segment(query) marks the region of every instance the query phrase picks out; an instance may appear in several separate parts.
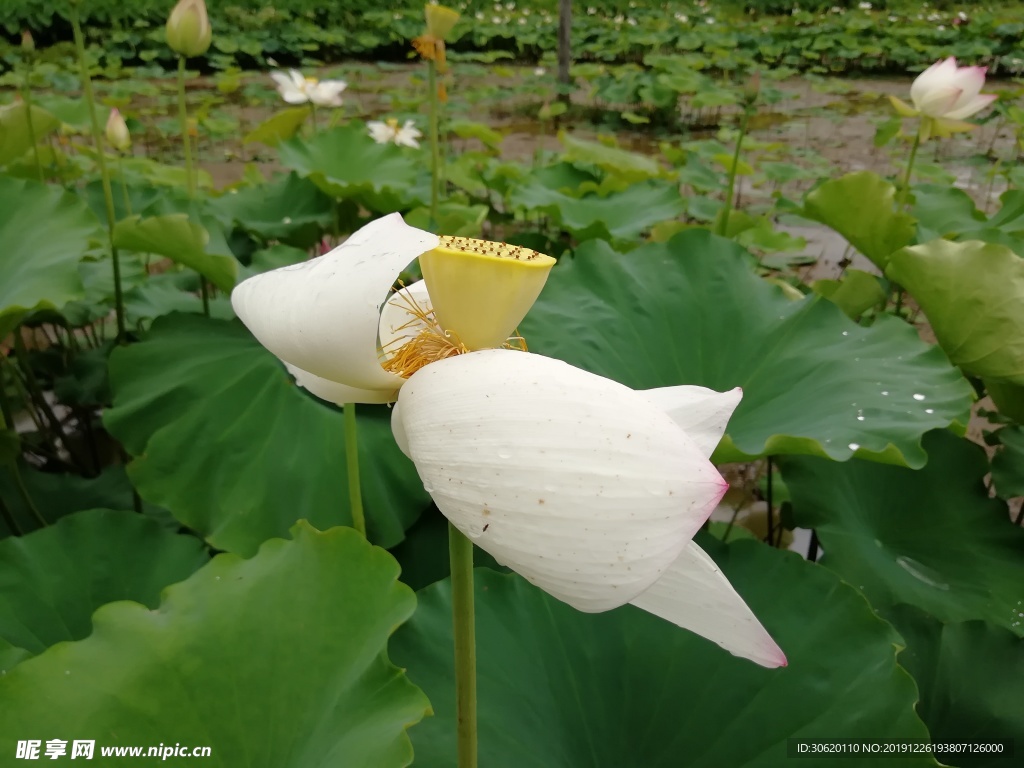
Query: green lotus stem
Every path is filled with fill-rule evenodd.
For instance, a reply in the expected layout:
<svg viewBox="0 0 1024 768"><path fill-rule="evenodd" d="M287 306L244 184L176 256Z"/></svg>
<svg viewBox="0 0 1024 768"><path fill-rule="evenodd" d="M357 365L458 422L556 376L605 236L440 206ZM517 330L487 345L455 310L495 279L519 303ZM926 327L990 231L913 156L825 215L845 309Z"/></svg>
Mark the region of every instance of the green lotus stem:
<svg viewBox="0 0 1024 768"><path fill-rule="evenodd" d="M27 488L24 483L16 458L9 463L9 469L17 489L27 508L43 527L49 524L39 511L33 502ZM9 509L4 505L1 511L6 522L12 532L20 534L21 530ZM0 430L6 430L9 424L7 415L8 409L5 401L5 407L0 410ZM0 380L0 389L4 386Z"/></svg>
<svg viewBox="0 0 1024 768"><path fill-rule="evenodd" d="M897 212L903 212L907 206L907 200L910 190L910 184L914 162L921 143L921 136L925 124L923 119L912 145L897 201ZM901 312L904 296L904 291L900 285L893 283L893 287L896 295L895 304L895 312L898 316Z"/></svg>
<svg viewBox="0 0 1024 768"><path fill-rule="evenodd" d="M184 56L178 56L178 91L177 95L180 129L182 135L187 192L190 198L194 196L196 191L193 176L193 162L188 130L185 77L186 67L186 61Z"/></svg>
<svg viewBox="0 0 1024 768"><path fill-rule="evenodd" d="M436 65L433 60L428 60L429 120L429 130L431 146L431 192L430 217L433 225L437 226L438 208L440 193L440 163L441 157L439 139L439 102L437 88L437 78Z"/></svg>
<svg viewBox="0 0 1024 768"><path fill-rule="evenodd" d="M32 66L30 58L26 63L26 69L23 93L23 97L26 108L26 125L30 142L31 142L36 168L40 182L45 182L45 176L42 165L35 131L32 113L33 104L31 82Z"/></svg>
<svg viewBox="0 0 1024 768"><path fill-rule="evenodd" d="M124 169L123 160L121 152L118 152L116 156L117 158L118 173L120 177L123 200L125 205L125 212L126 216L132 216L132 207L128 190Z"/></svg>
<svg viewBox="0 0 1024 768"><path fill-rule="evenodd" d="M0 518L2 518L12 535L22 535L23 531L17 523L12 513L2 498L0 498Z"/></svg>
<svg viewBox="0 0 1024 768"><path fill-rule="evenodd" d="M728 230L728 224L733 204L736 174L743 140L747 131L751 110L745 107L740 118L739 134L737 138L731 165L729 169L727 191L723 207L718 224L716 234L725 237Z"/></svg>
<svg viewBox="0 0 1024 768"><path fill-rule="evenodd" d="M189 199L194 198L197 190L197 178L194 167L191 144L189 136L185 79L186 67L186 58L179 54L178 61L178 91L177 95L180 129L182 137L184 162L186 175L186 187ZM210 317L209 294L209 285L204 275L200 274L200 289L204 315Z"/></svg>
<svg viewBox="0 0 1024 768"><path fill-rule="evenodd" d="M897 201L897 209L902 212L905 208L907 199L910 189L910 184L913 166L921 141L921 134L924 125L923 121L915 137L908 160L899 194Z"/></svg>
<svg viewBox="0 0 1024 768"><path fill-rule="evenodd" d="M124 301L118 250L114 243L114 229L116 220L110 176L105 157L103 145L104 134L100 126L96 112L95 101L85 48L84 40L78 14L77 4L73 2L70 5L70 17L78 61L80 69L83 92L88 106L93 136L104 196L108 235L108 240L112 258L115 298L115 311L117 327L117 344L124 344L126 340Z"/></svg>
<svg viewBox="0 0 1024 768"><path fill-rule="evenodd" d="M76 455L72 449L72 445L60 421L51 407L31 367L24 341L20 332L15 332L14 337L14 345L15 356L19 365L23 371L29 395L34 405L41 411L49 425L56 446L56 440L60 441L75 464L84 472L86 465L82 457Z"/></svg>
<svg viewBox="0 0 1024 768"><path fill-rule="evenodd" d="M359 468L358 447L358 428L355 403L348 403L343 406L345 445L348 485L351 516L354 528L365 537L366 533L366 525L362 501Z"/></svg>
<svg viewBox="0 0 1024 768"><path fill-rule="evenodd" d="M453 524L449 523L449 547L452 593L453 629L455 664L458 768L477 768L478 761L475 622L474 599L473 544Z"/></svg>
<svg viewBox="0 0 1024 768"><path fill-rule="evenodd" d="M311 101L309 102L310 108L310 112L312 128L312 135L314 136L318 133L317 116L316 107L315 102Z"/></svg>

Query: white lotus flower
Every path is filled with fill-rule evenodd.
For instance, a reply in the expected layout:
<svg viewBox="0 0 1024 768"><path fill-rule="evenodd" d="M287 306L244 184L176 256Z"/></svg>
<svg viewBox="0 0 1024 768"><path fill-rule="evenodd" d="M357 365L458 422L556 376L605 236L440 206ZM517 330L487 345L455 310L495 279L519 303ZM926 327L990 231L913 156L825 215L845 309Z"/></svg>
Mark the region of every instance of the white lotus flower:
<svg viewBox="0 0 1024 768"><path fill-rule="evenodd" d="M539 293L554 260L527 249L461 238L444 238L407 226L396 213L361 228L347 242L322 257L248 278L231 294L235 311L262 344L285 362L299 384L319 397L336 403L397 401L392 414L393 433L442 513L475 544L551 595L585 612L603 611L630 603L708 638L733 653L770 668L785 665L785 656L709 557L691 541L728 486L708 460L742 394L738 389L724 393L688 386L638 391L556 360L519 350L515 339L506 342ZM398 275L418 256L425 280L392 294Z"/></svg>
<svg viewBox="0 0 1024 768"><path fill-rule="evenodd" d="M415 148L419 147L418 139L422 137L421 131L415 127L414 121L408 120L400 128L397 119L391 118L385 121L369 121L367 125L370 135L376 143L381 144L388 143Z"/></svg>
<svg viewBox="0 0 1024 768"><path fill-rule="evenodd" d="M298 104L311 103L316 106L326 106L337 107L342 105L341 93L347 88L347 83L342 80L319 80L315 78L306 77L296 70L291 69L287 72L271 72L271 77L277 84L277 89L284 101L290 104Z"/></svg>
<svg viewBox="0 0 1024 768"><path fill-rule="evenodd" d="M902 115L908 117L921 116L923 120L922 129L922 140L926 140L932 134L944 136L973 129L976 125L963 121L990 105L998 96L994 94L982 94L987 67L958 67L953 56L932 65L915 79L910 90L913 107L891 95L890 99L896 110Z"/></svg>

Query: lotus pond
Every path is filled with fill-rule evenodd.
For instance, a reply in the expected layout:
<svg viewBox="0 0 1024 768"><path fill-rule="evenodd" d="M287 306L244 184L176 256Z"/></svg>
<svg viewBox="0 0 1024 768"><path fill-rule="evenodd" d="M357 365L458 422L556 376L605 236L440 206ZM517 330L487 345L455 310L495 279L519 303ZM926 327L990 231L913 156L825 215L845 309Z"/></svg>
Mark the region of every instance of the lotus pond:
<svg viewBox="0 0 1024 768"><path fill-rule="evenodd" d="M830 765L838 742L846 765L873 765L890 744L889 766L1010 766L1024 745L1024 97L1016 48L1024 18L1018 7L858 5L780 11L772 5L603 3L573 8L574 58L568 86L558 80L556 2L323 10L289 1L277 9L144 2L130 25L114 9L85 1L0 16L0 293L0 765L50 758L116 766L149 755L172 765L558 768Z"/></svg>

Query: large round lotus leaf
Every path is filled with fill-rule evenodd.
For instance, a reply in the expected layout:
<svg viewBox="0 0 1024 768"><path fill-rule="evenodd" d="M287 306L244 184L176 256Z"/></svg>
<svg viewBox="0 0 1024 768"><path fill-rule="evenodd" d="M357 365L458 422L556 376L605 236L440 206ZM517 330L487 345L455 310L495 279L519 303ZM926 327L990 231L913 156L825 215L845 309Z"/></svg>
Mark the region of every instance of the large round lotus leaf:
<svg viewBox="0 0 1024 768"><path fill-rule="evenodd" d="M230 224L235 223L267 240L277 240L303 248L308 248L319 241L323 232L333 224L335 214L332 200L308 179L303 179L292 173L270 183L236 190L209 202L210 208Z"/></svg>
<svg viewBox="0 0 1024 768"><path fill-rule="evenodd" d="M835 304L814 295L795 302L754 274L747 253L734 244L702 230L688 230L665 243L646 245L623 256L604 243L590 242L554 268L541 297L520 328L532 351L559 358L637 389L694 383L722 391L741 385L745 393L715 458L726 462L764 455L803 453L845 460L854 453L881 461L920 466L926 461L919 439L924 432L959 419L965 423L973 390L939 350L920 341L913 329L896 319L881 319L868 329L851 322Z"/></svg>
<svg viewBox="0 0 1024 768"><path fill-rule="evenodd" d="M166 530L155 521L132 512L89 510L64 517L56 524L23 537L13 537L0 541L0 637L35 654L59 641L83 639L91 632L91 614L102 605L117 600L132 600L156 608L162 588L186 578L209 560L201 540Z"/></svg>
<svg viewBox="0 0 1024 768"><path fill-rule="evenodd" d="M596 194L574 197L548 187L533 178L513 190L510 197L512 205L531 211L545 213L577 238L632 239L659 222L676 219L686 209L686 203L680 196L676 184L651 181L634 184L620 192L612 192L603 197Z"/></svg>
<svg viewBox="0 0 1024 768"><path fill-rule="evenodd" d="M114 351L109 364L114 407L105 413L104 424L135 457L128 472L142 497L171 511L179 521L202 534L214 547L249 555L267 538L283 535L297 519L306 519L323 528L350 522L342 414L299 389L279 361L264 349L240 323L211 320L201 316L177 314L157 319L144 342ZM387 547L397 543L428 501L414 467L394 443L386 407L359 406L360 471L370 540Z"/></svg>
<svg viewBox="0 0 1024 768"><path fill-rule="evenodd" d="M397 768L411 764L412 752L406 730L430 709L425 697L386 657L389 634L415 610L413 591L397 582L398 568L393 559L352 530L339 528L322 533L300 524L292 541L271 540L250 560L222 554L184 582L169 587L156 611L128 601L109 604L94 614L94 633L83 641L59 644L0 678L0 753L14 756L17 741L30 739L95 740L95 760L104 746L175 744L210 746L212 755L198 762L214 768L306 768L314 766Z"/></svg>
<svg viewBox="0 0 1024 768"><path fill-rule="evenodd" d="M859 594L825 569L753 541L724 545L701 541L786 652L790 666L772 671L732 656L714 644L631 606L600 614L584 614L552 598L519 577L476 569L476 588L480 764L492 768L581 768L710 768L787 765L787 738L838 738L871 734L871 738L927 738L927 732L912 708L917 694L910 677L896 663L896 632L875 616ZM450 580L423 589L415 617L395 635L391 653L430 697L436 715L411 731L418 767L449 768L456 763ZM904 761L905 766L936 765L930 758Z"/></svg>
<svg viewBox="0 0 1024 768"><path fill-rule="evenodd" d="M928 727L933 741L985 744L1012 741L1018 762L1024 739L1024 709L1021 705L1021 682L1024 678L1024 640L1005 629L980 621L944 624L909 606L885 611L885 617L893 623L908 645L898 656L899 663L916 679L921 695L916 709ZM1004 767L1014 763L1001 753L942 753L942 763L965 768ZM1024 624L1024 602L1023 598L1018 607L1019 619Z"/></svg>
<svg viewBox="0 0 1024 768"><path fill-rule="evenodd" d="M854 247L883 270L893 253L912 242L916 229L916 223L912 217L895 209L895 186L870 171L860 171L827 181L807 194L801 215L825 224L839 233Z"/></svg>
<svg viewBox="0 0 1024 768"><path fill-rule="evenodd" d="M0 176L0 338L5 337L28 311L39 308L59 308L69 301L81 297L83 290L78 271L78 263L90 246L90 241L100 237L99 222L80 198L58 187Z"/></svg>
<svg viewBox="0 0 1024 768"><path fill-rule="evenodd" d="M280 143L279 149L281 164L309 178L329 195L358 201L372 211L381 214L410 208L429 202L429 175L425 185L423 173L428 168L423 154L391 144L376 144L362 123L354 122L348 125L321 132L311 139L294 138Z"/></svg>
<svg viewBox="0 0 1024 768"><path fill-rule="evenodd" d="M944 431L935 431L924 438L930 460L922 470L912 470L857 461L842 466L815 458L785 457L779 461L791 499L796 525L816 530L825 553L820 562L862 590L876 609L904 603L920 607L943 622L983 619L1024 636L1024 626L1017 616L1024 593L1024 530L1011 523L1004 501L989 498L982 480L990 469L983 448Z"/></svg>
<svg viewBox="0 0 1024 768"><path fill-rule="evenodd" d="M970 374L1024 386L1024 259L1005 246L974 241L959 243L942 239L905 249L893 255L886 273L908 290L924 311L939 343L954 362Z"/></svg>

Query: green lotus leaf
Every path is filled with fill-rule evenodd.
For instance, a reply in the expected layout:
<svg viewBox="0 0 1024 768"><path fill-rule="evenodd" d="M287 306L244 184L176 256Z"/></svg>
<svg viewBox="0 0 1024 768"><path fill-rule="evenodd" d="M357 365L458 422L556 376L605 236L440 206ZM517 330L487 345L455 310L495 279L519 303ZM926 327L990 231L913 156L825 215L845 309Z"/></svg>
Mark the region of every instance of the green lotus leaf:
<svg viewBox="0 0 1024 768"><path fill-rule="evenodd" d="M281 142L278 148L282 165L309 178L329 195L359 202L372 211L382 214L426 204L430 200L429 177L423 155L391 144L377 144L371 139L362 123L353 123L323 132L310 139L295 138Z"/></svg>
<svg viewBox="0 0 1024 768"><path fill-rule="evenodd" d="M319 242L324 231L330 228L334 220L333 201L310 181L292 173L266 184L245 188L224 195L210 202L210 208L229 222L234 223L266 240L276 240L301 248L307 248Z"/></svg>
<svg viewBox="0 0 1024 768"><path fill-rule="evenodd" d="M873 172L861 171L825 182L807 194L801 216L823 223L840 234L861 253L882 269L886 268L890 255L912 242L916 227L913 217L895 210L895 187Z"/></svg>
<svg viewBox="0 0 1024 768"><path fill-rule="evenodd" d="M52 524L70 514L92 509L130 509L133 504L132 488L122 466L106 467L96 478L86 478L76 474L43 472L20 461L19 473L27 495L48 524ZM6 518L0 515L0 537L28 533L37 529L40 524L27 505L12 476L5 468L0 467L0 499L7 508L10 518L18 528L11 532ZM145 511L160 519L160 510L150 507Z"/></svg>
<svg viewBox="0 0 1024 768"><path fill-rule="evenodd" d="M513 189L510 199L514 206L546 213L578 239L596 238L623 240L633 240L646 230L663 221L675 219L684 212L686 205L674 184L656 181L649 181L632 184L624 191L610 193L604 197L594 194L575 197L551 189L531 177L527 182Z"/></svg>
<svg viewBox="0 0 1024 768"><path fill-rule="evenodd" d="M69 301L82 297L83 289L78 270L79 262L90 247L90 241L98 239L101 233L98 221L82 200L58 187L0 176L0 338L6 337L28 312L43 308L58 309Z"/></svg>
<svg viewBox="0 0 1024 768"><path fill-rule="evenodd" d="M982 448L941 429L924 436L929 458L926 467L915 471L856 460L844 466L814 458L783 457L779 463L791 497L795 524L816 530L824 552L821 562L863 592L878 610L899 604L915 605L942 621L953 622L983 619L1024 637L1024 627L1018 617L1024 581L1024 530L1010 522L1005 502L989 497L982 481L990 467Z"/></svg>
<svg viewBox="0 0 1024 768"><path fill-rule="evenodd" d="M0 106L0 167L20 158L32 148L28 117L31 111L24 102L19 101L14 103ZM49 111L34 104L31 108L32 131L37 142L41 142L60 126L61 121Z"/></svg>
<svg viewBox="0 0 1024 768"><path fill-rule="evenodd" d="M996 742L1012 742L1017 751L1024 742L1024 711L1020 706L1020 682L1024 677L1024 640L1005 629L982 621L945 624L910 606L902 606L884 612L905 640L908 647L899 654L899 662L915 679L920 690L920 701L916 709L930 730L932 742L990 744ZM964 768L1001 767L1013 761L1004 753L945 753L940 756L944 763ZM1023 600L1018 607L1018 619L1024 623L1024 604Z"/></svg>
<svg viewBox="0 0 1024 768"><path fill-rule="evenodd" d="M959 243L942 240L935 240L925 244L907 248L894 255L886 273L910 292L926 314L937 339L952 361L969 373L988 379L1024 386L1024 287L1024 260L1005 246L974 241Z"/></svg>
<svg viewBox="0 0 1024 768"><path fill-rule="evenodd" d="M882 318L868 329L854 324L835 305L815 295L795 302L754 274L750 256L733 243L697 229L682 232L666 243L646 245L623 256L604 243L588 242L554 268L541 297L520 328L532 351L564 360L637 389L686 384L700 384L722 392L741 385L745 393L715 460L728 461L775 454L806 453L844 460L854 454L886 462L922 466L927 459L919 440L926 431L958 420L965 425L973 390L939 350L920 341L913 329L894 318Z"/></svg>
<svg viewBox="0 0 1024 768"><path fill-rule="evenodd" d="M495 768L550 768L607 767L678 768L682 754L688 768L734 768L787 765L787 738L836 738L838 734L870 733L872 738L925 739L928 733L913 709L917 693L909 676L895 662L897 634L874 614L858 593L825 569L752 540L723 545L705 537L701 542L787 653L790 666L771 671L732 656L706 640L630 606L599 614L583 614L540 591L518 576L476 569L476 622L480 764ZM448 768L456 763L450 580L420 591L418 611L393 639L392 655L431 699L436 716L411 729L417 767ZM907 766L933 766L937 763L924 755L904 761Z"/></svg>
<svg viewBox="0 0 1024 768"><path fill-rule="evenodd" d="M243 143L261 143L271 147L276 147L283 141L294 137L310 115L310 110L307 106L286 108L272 115L244 137Z"/></svg>
<svg viewBox="0 0 1024 768"><path fill-rule="evenodd" d="M597 142L591 141L576 137L564 131L560 131L558 137L564 148L564 158L569 162L595 166L606 172L623 178L629 181L641 181L668 175L654 158Z"/></svg>
<svg viewBox="0 0 1024 768"><path fill-rule="evenodd" d="M1024 251L1024 194L1017 190L1006 191L1001 197L1002 206L990 219L977 209L974 202L966 192L955 187L931 185L916 186L914 192L915 203L913 211L919 222L919 243L941 238L963 241L975 240L1004 245L1019 254Z"/></svg>
<svg viewBox="0 0 1024 768"><path fill-rule="evenodd" d="M115 350L109 363L114 406L104 413L104 423L134 457L128 472L142 497L163 507L218 548L250 556L265 539L284 534L298 518L322 527L350 524L342 413L300 390L280 362L251 336L241 323L211 320L202 316L177 314L156 319L144 342ZM370 540L385 547L398 543L429 500L411 462L397 449L390 428L388 408L359 406L359 436L361 480Z"/></svg>
<svg viewBox="0 0 1024 768"><path fill-rule="evenodd" d="M854 319L858 318L867 310L878 305L887 298L886 293L875 275L857 269L846 269L841 280L824 279L815 281L811 286L814 291L827 298L841 308L845 314Z"/></svg>
<svg viewBox="0 0 1024 768"><path fill-rule="evenodd" d="M992 459L991 466L993 484L1001 498L1007 499L1024 496L1024 428L1018 424L1002 428L996 433L1000 446Z"/></svg>
<svg viewBox="0 0 1024 768"><path fill-rule="evenodd" d="M160 255L198 272L223 291L230 292L236 283L239 262L229 253L225 254L221 248L214 252L209 251L210 235L205 227L191 220L187 214L177 213L144 218L137 215L118 222L114 229L114 242L117 247L138 252Z"/></svg>
<svg viewBox="0 0 1024 768"><path fill-rule="evenodd" d="M80 640L91 633L91 614L103 604L118 600L133 600L155 609L162 588L188 577L209 560L201 541L192 536L178 534L162 528L156 521L135 513L106 510L89 510L62 517L56 524L27 535L0 540L0 637L36 655L59 641Z"/></svg>
<svg viewBox="0 0 1024 768"><path fill-rule="evenodd" d="M412 752L406 729L430 710L424 695L386 657L387 638L415 609L415 597L409 588L397 582L398 567L387 553L371 546L355 530L338 528L323 533L299 524L292 541L272 540L248 561L231 554L220 555L187 580L169 587L155 611L129 601L105 605L93 617L94 633L82 641L58 644L0 677L0 752L13 756L19 739L95 740L95 759L103 746L176 744L211 747L211 754L200 762L214 768L300 768L341 765L399 768L411 764Z"/></svg>

